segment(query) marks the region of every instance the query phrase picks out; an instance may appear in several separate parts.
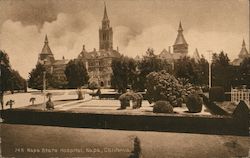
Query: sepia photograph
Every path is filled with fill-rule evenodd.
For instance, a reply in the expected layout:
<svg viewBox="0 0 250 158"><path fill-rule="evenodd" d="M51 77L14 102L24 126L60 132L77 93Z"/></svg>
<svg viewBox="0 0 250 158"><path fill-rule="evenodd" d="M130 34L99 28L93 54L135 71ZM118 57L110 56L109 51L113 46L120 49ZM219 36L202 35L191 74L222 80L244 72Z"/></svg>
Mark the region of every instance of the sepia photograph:
<svg viewBox="0 0 250 158"><path fill-rule="evenodd" d="M249 117L250 99L250 0L64 0L0 0L0 154L0 158L246 158L250 157L250 121Z"/></svg>

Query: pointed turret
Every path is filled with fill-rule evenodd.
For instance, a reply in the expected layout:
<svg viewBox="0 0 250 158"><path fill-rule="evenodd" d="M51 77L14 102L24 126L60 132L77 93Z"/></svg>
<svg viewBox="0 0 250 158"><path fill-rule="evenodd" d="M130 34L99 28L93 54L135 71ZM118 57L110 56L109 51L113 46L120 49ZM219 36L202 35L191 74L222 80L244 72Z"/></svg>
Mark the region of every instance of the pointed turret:
<svg viewBox="0 0 250 158"><path fill-rule="evenodd" d="M187 45L187 43L183 35L183 30L181 22L179 24L178 33L175 43L175 45L179 45L182 44Z"/></svg>
<svg viewBox="0 0 250 158"><path fill-rule="evenodd" d="M185 56L188 52L188 45L184 37L183 32L183 28L181 23L180 21L179 25L177 37L173 46L173 51L174 55L175 53L180 54L177 56Z"/></svg>
<svg viewBox="0 0 250 158"><path fill-rule="evenodd" d="M46 34L44 44L41 54L53 54L49 46L48 38Z"/></svg>
<svg viewBox="0 0 250 158"><path fill-rule="evenodd" d="M179 32L183 32L183 30L182 25L180 20L178 31Z"/></svg>
<svg viewBox="0 0 250 158"><path fill-rule="evenodd" d="M241 50L239 54L239 58L244 58L249 56L248 52L246 48L246 45L244 40L243 38L242 46Z"/></svg>
<svg viewBox="0 0 250 158"><path fill-rule="evenodd" d="M45 36L44 45L41 52L39 56L39 58L38 62L42 64L50 64L54 62L55 60L52 52L49 46L49 43L47 35Z"/></svg>

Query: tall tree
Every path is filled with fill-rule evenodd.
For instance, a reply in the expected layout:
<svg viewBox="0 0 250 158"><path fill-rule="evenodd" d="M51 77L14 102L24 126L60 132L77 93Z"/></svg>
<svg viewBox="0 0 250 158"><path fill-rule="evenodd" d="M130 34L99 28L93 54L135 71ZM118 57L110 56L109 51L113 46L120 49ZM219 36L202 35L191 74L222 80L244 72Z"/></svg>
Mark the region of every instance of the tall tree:
<svg viewBox="0 0 250 158"><path fill-rule="evenodd" d="M38 64L37 63L36 68L32 69L32 72L31 70L30 75L28 81L28 85L31 89L32 88L40 90L43 90L43 80L44 78L43 77L45 72L46 86L46 90L49 86L51 78L51 74L48 72L47 71L44 65L40 64Z"/></svg>
<svg viewBox="0 0 250 158"><path fill-rule="evenodd" d="M195 73L195 64L196 64L194 60L189 57L185 57L183 58L178 59L175 63L175 67L174 72L175 70L175 76L178 78L183 78L188 79L189 82L195 84L193 83L197 83L198 76L196 71Z"/></svg>
<svg viewBox="0 0 250 158"><path fill-rule="evenodd" d="M113 74L112 75L112 86L120 92L126 92L127 89L129 85L133 86L136 73L136 63L134 59L122 56L123 57L118 58L113 60L111 65L112 67Z"/></svg>
<svg viewBox="0 0 250 158"><path fill-rule="evenodd" d="M65 74L67 78L68 82L68 86L71 88L79 88L85 84L87 84L89 79L89 78L84 62L80 60L74 59L75 60L70 60L66 67L65 72Z"/></svg>
<svg viewBox="0 0 250 158"><path fill-rule="evenodd" d="M230 91L232 85L233 73L233 67L234 66L230 65L230 61L227 55L227 53L225 53L222 51L221 50L220 54L213 54L212 63L212 86L223 86L226 91Z"/></svg>

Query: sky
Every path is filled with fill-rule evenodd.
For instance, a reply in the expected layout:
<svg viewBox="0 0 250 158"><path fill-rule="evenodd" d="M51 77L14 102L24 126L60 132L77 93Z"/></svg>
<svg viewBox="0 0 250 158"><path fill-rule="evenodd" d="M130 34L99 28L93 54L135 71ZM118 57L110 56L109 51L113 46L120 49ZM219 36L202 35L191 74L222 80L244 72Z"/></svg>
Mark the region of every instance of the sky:
<svg viewBox="0 0 250 158"><path fill-rule="evenodd" d="M177 31L180 20L184 30L183 34L189 46L189 54L191 57L196 47L201 55L202 54L208 59L208 50L215 52L225 51L231 60L237 58L244 38L249 51L249 0L145 0L105 0L108 15L113 31L113 48L119 47L120 53L132 57L143 55L148 48L153 48L158 55L164 48L168 50L168 47L173 45L177 35ZM45 36L47 33L50 47L56 59L62 59L63 56L68 59L76 58L81 51L83 44L88 51L99 48L98 29L100 28L104 10L104 0L0 0L0 49L5 51L9 56L12 67L20 72L23 77L28 78L30 72L35 66L37 62L38 56L42 49Z"/></svg>

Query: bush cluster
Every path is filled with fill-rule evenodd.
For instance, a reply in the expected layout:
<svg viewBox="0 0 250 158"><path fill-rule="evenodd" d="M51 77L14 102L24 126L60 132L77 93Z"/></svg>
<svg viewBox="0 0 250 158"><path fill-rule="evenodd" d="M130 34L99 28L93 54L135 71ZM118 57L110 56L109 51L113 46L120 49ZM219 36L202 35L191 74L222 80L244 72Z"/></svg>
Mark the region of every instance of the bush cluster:
<svg viewBox="0 0 250 158"><path fill-rule="evenodd" d="M190 83L186 83L183 79L177 79L172 75L163 70L164 71L150 73L147 77L147 93L146 93L148 101L151 103L154 102L161 100L167 101L174 107L182 106L182 103L186 101L187 96L195 91L195 89Z"/></svg>
<svg viewBox="0 0 250 158"><path fill-rule="evenodd" d="M171 104L167 101L159 101L155 102L155 103L153 107L153 112L156 113L173 113L173 108Z"/></svg>
<svg viewBox="0 0 250 158"><path fill-rule="evenodd" d="M201 97L200 98L199 94L196 93L188 95L187 99L186 100L186 105L189 111L189 112L196 113L201 112L202 108L203 101Z"/></svg>

